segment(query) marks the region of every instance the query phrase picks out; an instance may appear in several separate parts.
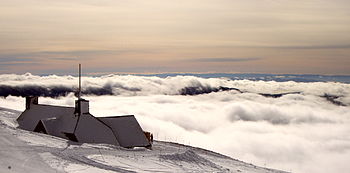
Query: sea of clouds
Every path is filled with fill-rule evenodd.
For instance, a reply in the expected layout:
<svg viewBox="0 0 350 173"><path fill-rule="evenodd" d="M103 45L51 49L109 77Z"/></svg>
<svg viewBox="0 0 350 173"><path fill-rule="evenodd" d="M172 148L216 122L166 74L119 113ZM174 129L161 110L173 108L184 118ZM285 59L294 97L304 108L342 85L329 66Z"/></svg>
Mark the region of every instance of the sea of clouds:
<svg viewBox="0 0 350 173"><path fill-rule="evenodd" d="M90 100L90 112L96 116L110 116L134 114L144 130L151 131L156 139L178 142L204 148L225 154L238 159L255 164L295 172L310 173L343 172L350 169L348 162L350 155L350 84L331 82L318 82L304 83L289 81L285 82L265 81L233 80L226 78L203 78L192 76L175 76L162 78L153 76L111 75L96 77L83 77L83 98ZM39 103L46 104L73 106L77 89L77 78L72 76L38 76L27 73L23 75L8 74L0 75L0 106L24 111L24 100L23 95L40 95Z"/></svg>

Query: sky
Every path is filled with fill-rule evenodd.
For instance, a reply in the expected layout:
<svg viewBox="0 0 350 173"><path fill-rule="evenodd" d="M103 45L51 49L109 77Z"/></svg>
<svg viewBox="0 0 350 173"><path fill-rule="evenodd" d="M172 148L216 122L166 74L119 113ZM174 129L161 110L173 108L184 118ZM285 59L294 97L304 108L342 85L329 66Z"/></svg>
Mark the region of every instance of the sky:
<svg viewBox="0 0 350 173"><path fill-rule="evenodd" d="M244 73L333 74L350 75L350 1L346 0L204 0L180 0L176 1L164 0L77 0L73 1L63 0L59 1L49 0L0 0L0 74L16 73L21 74L28 72L35 74L74 74L78 63L82 63L86 72L91 74L108 73L146 73L191 72L205 73L209 72Z"/></svg>

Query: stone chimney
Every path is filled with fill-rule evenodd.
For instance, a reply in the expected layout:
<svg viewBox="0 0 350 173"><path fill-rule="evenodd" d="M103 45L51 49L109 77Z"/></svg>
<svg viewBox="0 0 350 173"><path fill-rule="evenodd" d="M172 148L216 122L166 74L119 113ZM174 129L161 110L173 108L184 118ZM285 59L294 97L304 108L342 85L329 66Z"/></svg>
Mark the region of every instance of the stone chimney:
<svg viewBox="0 0 350 173"><path fill-rule="evenodd" d="M31 105L36 104L37 106L38 102L38 97L36 96L27 96L26 99L26 109L30 109Z"/></svg>
<svg viewBox="0 0 350 173"><path fill-rule="evenodd" d="M84 99L79 99L75 101L75 113L80 115L82 114L89 113L89 101Z"/></svg>

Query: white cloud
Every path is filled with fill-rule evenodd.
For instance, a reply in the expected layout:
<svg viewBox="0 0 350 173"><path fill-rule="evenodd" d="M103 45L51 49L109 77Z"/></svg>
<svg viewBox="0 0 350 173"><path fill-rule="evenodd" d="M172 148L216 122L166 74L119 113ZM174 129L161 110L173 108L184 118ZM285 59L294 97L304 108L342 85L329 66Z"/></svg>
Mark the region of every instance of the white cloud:
<svg viewBox="0 0 350 173"><path fill-rule="evenodd" d="M107 84L112 85L114 95L94 96L96 95L83 96L90 101L91 113L96 116L105 116L134 114L143 128L154 133L156 139L173 141L205 148L225 154L248 162L289 171L306 173L313 172L342 172L350 168L347 162L350 158L350 140L348 136L350 129L350 106L338 106L321 97L326 93L341 96L338 100L349 105L350 89L350 84L334 83L321 83L271 82L240 80L235 81L217 78L213 79L207 79L190 76L181 76L164 78L152 77L128 76L109 75L100 77L84 77L84 87L102 87ZM46 87L58 85L75 86L77 81L75 77L67 76L52 76L40 77L27 74L28 75L0 75L0 79L4 84L15 86L34 84ZM193 87L202 86L217 87L222 86L236 88L246 92L227 91L193 96L179 95L179 91L185 87ZM73 106L75 97L71 94L65 97L51 98L41 97L38 102L45 104L66 105ZM24 98L10 96L5 99L0 98L0 106L21 110L24 110ZM262 96L256 93L274 93L295 92L296 90L302 94L291 94L276 98L271 98ZM139 91L132 91L125 88L139 88Z"/></svg>

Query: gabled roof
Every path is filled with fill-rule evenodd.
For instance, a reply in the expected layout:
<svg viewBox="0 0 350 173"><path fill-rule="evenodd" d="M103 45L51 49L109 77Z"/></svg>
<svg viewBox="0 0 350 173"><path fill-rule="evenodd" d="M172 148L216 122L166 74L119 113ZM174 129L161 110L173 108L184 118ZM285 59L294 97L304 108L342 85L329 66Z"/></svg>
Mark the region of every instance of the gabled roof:
<svg viewBox="0 0 350 173"><path fill-rule="evenodd" d="M145 135L142 129L134 116L135 115L128 115L126 116L102 117L96 117L100 120L113 129L113 132L117 138L120 145L120 146L127 147L143 146L147 146L151 145L150 143L145 136Z"/></svg>
<svg viewBox="0 0 350 173"><path fill-rule="evenodd" d="M30 108L31 109L26 109L17 119L18 122L21 128L27 130L33 131L37 124L38 124L39 120L46 120L54 118L62 122L56 125L55 126L55 127L61 129L61 131L70 132L72 133L74 131L74 127L77 121L77 118L74 113L75 108L73 107L66 107L56 106L46 105L36 104L32 104Z"/></svg>

